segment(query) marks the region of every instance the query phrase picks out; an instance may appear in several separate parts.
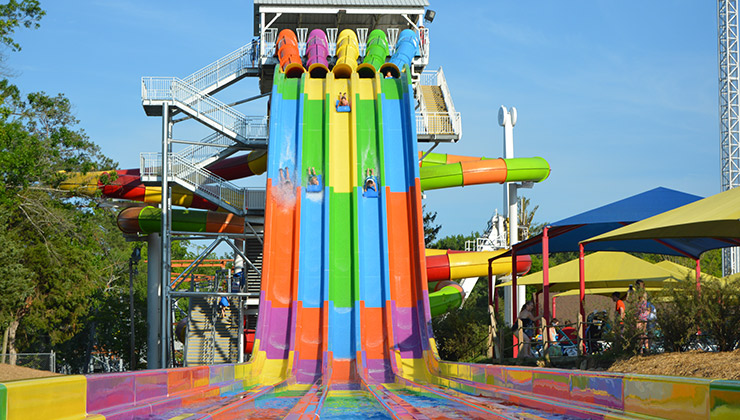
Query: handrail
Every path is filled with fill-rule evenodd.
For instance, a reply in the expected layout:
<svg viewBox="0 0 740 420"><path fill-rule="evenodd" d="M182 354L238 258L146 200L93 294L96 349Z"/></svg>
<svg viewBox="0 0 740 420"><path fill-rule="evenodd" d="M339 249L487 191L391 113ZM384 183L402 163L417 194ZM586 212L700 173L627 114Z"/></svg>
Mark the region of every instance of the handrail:
<svg viewBox="0 0 740 420"><path fill-rule="evenodd" d="M231 207L242 213L247 209L250 188L242 188L205 169L195 166L190 162L173 153L169 162L170 172L173 178L181 180L191 185L196 193L213 202L219 204L223 207ZM148 177L161 176L161 154L156 152L141 153L141 177Z"/></svg>
<svg viewBox="0 0 740 420"><path fill-rule="evenodd" d="M206 91L213 86L217 86L224 80L230 77L238 75L248 69L258 69L258 40L256 39L245 45L184 78L183 81L201 92L207 93Z"/></svg>
<svg viewBox="0 0 740 420"><path fill-rule="evenodd" d="M202 139L198 145L192 145L176 153L183 159L189 161L194 164L197 164L212 157L220 151L234 144L233 140L219 132L215 132Z"/></svg>
<svg viewBox="0 0 740 420"><path fill-rule="evenodd" d="M416 113L416 125L417 135L428 135L439 134L456 135L461 136L461 116L459 112L452 113L442 112L427 112L425 113Z"/></svg>
<svg viewBox="0 0 740 420"><path fill-rule="evenodd" d="M201 93L194 87L175 77L142 77L142 100L159 101L174 101L189 109L202 118L206 118L221 126L225 131L230 131L246 140L267 139L267 116L245 116L228 105L209 95Z"/></svg>
<svg viewBox="0 0 740 420"><path fill-rule="evenodd" d="M427 124L431 127L427 130L425 129L419 113L417 113L417 134L427 135L438 134L452 134L457 135L458 139L462 137L462 131L461 114L455 110L455 106L444 75L443 69L441 67L437 70L424 70L420 75L419 84L429 86L438 86L441 91L443 99L447 108L447 113L425 113L430 120ZM445 121L444 116L448 116L449 120Z"/></svg>

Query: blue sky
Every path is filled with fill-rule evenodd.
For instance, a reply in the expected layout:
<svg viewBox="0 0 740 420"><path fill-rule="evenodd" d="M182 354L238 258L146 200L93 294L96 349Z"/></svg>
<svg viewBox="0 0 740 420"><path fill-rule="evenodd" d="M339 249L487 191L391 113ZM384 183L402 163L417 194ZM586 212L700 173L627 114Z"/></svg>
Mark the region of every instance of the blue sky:
<svg viewBox="0 0 740 420"><path fill-rule="evenodd" d="M661 185L705 197L720 191L716 2L679 1L561 2L445 1L429 0L437 15L430 27L431 69L443 66L456 108L462 113L464 136L458 144L439 146L435 152L494 157L502 155L502 128L496 123L499 106L516 106L519 117L514 132L516 156L543 156L553 168L550 178L524 193L538 209L535 221L555 221ZM15 82L25 91L64 92L71 100L83 128L96 143L123 168L138 167L139 152L160 150L161 118L145 117L140 100L141 76L185 76L250 42L254 10L251 1L219 1L217 6L201 1L78 0L61 2L41 1L47 13L37 31L22 30L16 35L24 50L8 54L8 66L16 71ZM502 185L487 185L428 192L426 208L437 212L443 235L482 231L495 209L502 210ZM257 95L257 79L246 79L218 95L225 102ZM176 138L200 139L207 131L187 123L175 127ZM265 101L238 107L246 115L264 114Z"/></svg>

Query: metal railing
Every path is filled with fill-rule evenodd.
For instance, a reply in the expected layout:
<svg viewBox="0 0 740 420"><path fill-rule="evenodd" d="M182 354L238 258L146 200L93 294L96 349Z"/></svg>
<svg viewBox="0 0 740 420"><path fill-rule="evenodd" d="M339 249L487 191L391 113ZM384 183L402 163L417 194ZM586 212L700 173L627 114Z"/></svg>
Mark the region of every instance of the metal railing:
<svg viewBox="0 0 740 420"><path fill-rule="evenodd" d="M249 197L253 189L242 188L202 168L197 167L190 162L178 156L173 154L169 162L169 169L173 180L195 193L236 213L243 215L247 208L247 196L250 204L254 204L254 208L260 208L265 204L257 205L260 199L265 196L261 189L254 189L254 197ZM142 179L150 179L161 176L161 154L155 152L141 153L141 173Z"/></svg>
<svg viewBox="0 0 740 420"><path fill-rule="evenodd" d="M420 74L419 81L419 85L436 86L440 88L445 105L447 109L447 113L423 113L424 117L417 112L417 134L425 135L444 134L455 135L458 139L462 137L462 130L461 115L455 109L451 94L444 75L443 68L436 70L425 70ZM420 99L423 101L423 95ZM422 120L426 117L426 121Z"/></svg>
<svg viewBox="0 0 740 420"><path fill-rule="evenodd" d="M225 149L234 145L234 140L220 133L216 132L202 139L198 145L192 145L176 153L182 159L189 161L195 165L199 164L206 160L210 159L219 154Z"/></svg>
<svg viewBox="0 0 740 420"><path fill-rule="evenodd" d="M416 113L416 125L417 135L433 135L437 134L452 135L461 135L461 116L459 112L449 113Z"/></svg>
<svg viewBox="0 0 740 420"><path fill-rule="evenodd" d="M183 82L192 86L201 93L208 93L212 89L219 87L225 80L238 78L251 69L257 69L259 65L259 44L258 40L254 40L249 43L197 71L183 79Z"/></svg>
<svg viewBox="0 0 740 420"><path fill-rule="evenodd" d="M209 95L201 93L194 87L177 78L171 77L143 77L142 82L142 100L157 101L170 101L177 102L179 107L188 114L201 121L206 123L216 130L241 141L248 140L267 139L267 116L248 117Z"/></svg>

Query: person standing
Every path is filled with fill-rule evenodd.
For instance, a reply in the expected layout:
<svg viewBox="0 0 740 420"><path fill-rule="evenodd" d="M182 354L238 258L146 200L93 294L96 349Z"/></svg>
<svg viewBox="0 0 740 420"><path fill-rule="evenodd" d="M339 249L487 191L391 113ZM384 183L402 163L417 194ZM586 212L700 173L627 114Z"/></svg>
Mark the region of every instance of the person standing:
<svg viewBox="0 0 740 420"><path fill-rule="evenodd" d="M620 297L619 292L613 292L611 297L615 305L615 318L622 324L625 317L626 311L626 307L624 301Z"/></svg>

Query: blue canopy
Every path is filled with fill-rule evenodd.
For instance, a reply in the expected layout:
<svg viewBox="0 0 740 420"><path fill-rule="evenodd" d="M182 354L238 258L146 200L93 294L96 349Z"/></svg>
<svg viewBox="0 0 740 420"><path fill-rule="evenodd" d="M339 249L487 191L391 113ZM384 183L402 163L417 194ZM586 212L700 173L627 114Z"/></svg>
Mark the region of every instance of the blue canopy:
<svg viewBox="0 0 740 420"><path fill-rule="evenodd" d="M548 231L550 253L579 251L579 242L641 220L685 205L701 199L702 197L665 188L659 187L550 224ZM586 247L586 251L616 251L639 252L684 256L696 258L704 251L718 247L715 239L708 238L694 240L690 242L670 239L614 241L589 243ZM541 253L543 235L541 234L514 245L516 255Z"/></svg>

